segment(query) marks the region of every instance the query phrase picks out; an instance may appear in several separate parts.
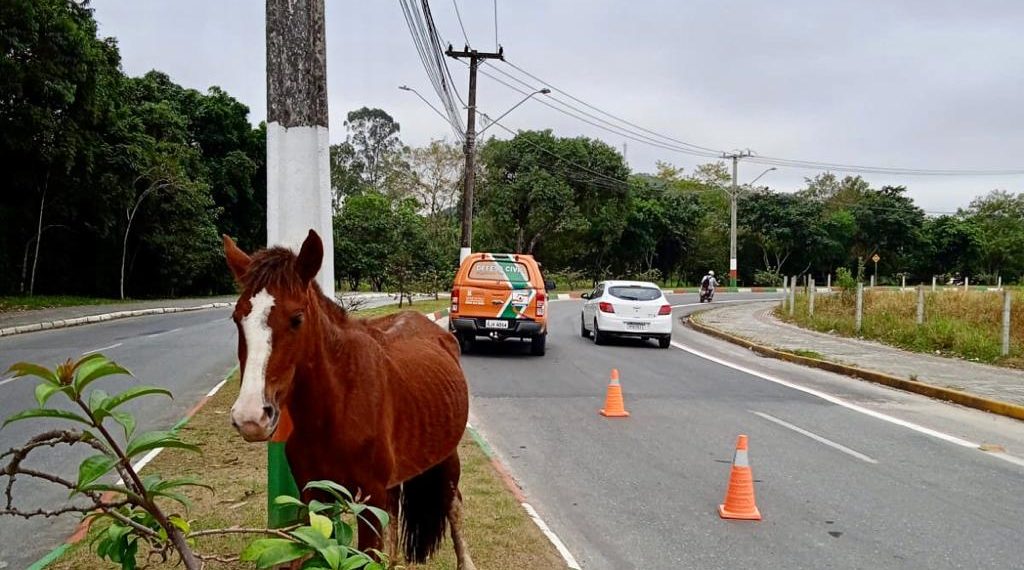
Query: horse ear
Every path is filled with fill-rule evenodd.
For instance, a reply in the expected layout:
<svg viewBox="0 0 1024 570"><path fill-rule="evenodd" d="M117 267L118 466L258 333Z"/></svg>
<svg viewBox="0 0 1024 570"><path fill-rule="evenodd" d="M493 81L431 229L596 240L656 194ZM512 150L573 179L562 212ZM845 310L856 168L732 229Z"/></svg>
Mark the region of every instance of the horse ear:
<svg viewBox="0 0 1024 570"><path fill-rule="evenodd" d="M250 256L240 249L232 238L225 234L222 237L227 263L236 281L241 284L243 276L245 275L251 262Z"/></svg>
<svg viewBox="0 0 1024 570"><path fill-rule="evenodd" d="M322 240L316 232L311 229L301 247L298 257L297 266L297 271L304 284L308 284L317 274L321 266L324 252Z"/></svg>

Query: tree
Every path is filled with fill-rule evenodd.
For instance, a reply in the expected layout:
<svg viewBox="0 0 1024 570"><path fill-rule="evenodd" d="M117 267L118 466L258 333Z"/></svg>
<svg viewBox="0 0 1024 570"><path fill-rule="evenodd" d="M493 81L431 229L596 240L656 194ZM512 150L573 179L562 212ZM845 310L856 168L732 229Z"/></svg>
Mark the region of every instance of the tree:
<svg viewBox="0 0 1024 570"><path fill-rule="evenodd" d="M990 275L1004 274L1016 277L1024 274L1024 194L1014 194L1001 190L995 190L972 201L966 213L977 229L979 259L981 268Z"/></svg>
<svg viewBox="0 0 1024 570"><path fill-rule="evenodd" d="M378 291L382 287L387 270L387 261L392 244L391 225L391 204L389 199L381 193L372 191L348 197L345 201L341 210L334 218L335 267L338 275L347 278L351 289L357 290L364 279L372 282Z"/></svg>

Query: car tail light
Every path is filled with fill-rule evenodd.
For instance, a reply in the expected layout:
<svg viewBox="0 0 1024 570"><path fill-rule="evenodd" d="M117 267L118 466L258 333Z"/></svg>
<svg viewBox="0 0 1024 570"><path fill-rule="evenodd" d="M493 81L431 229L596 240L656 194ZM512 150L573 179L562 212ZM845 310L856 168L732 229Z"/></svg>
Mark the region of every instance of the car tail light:
<svg viewBox="0 0 1024 570"><path fill-rule="evenodd" d="M615 313L614 308L612 304L608 302L599 302L599 311L606 313Z"/></svg>
<svg viewBox="0 0 1024 570"><path fill-rule="evenodd" d="M541 317L545 315L546 307L546 293L537 293L536 312L537 317Z"/></svg>
<svg viewBox="0 0 1024 570"><path fill-rule="evenodd" d="M451 296L451 303L450 312L457 313L459 309L459 295L460 291L457 287L452 289Z"/></svg>
<svg viewBox="0 0 1024 570"><path fill-rule="evenodd" d="M658 315L670 315L672 309L671 305L667 304L661 306L659 310Z"/></svg>

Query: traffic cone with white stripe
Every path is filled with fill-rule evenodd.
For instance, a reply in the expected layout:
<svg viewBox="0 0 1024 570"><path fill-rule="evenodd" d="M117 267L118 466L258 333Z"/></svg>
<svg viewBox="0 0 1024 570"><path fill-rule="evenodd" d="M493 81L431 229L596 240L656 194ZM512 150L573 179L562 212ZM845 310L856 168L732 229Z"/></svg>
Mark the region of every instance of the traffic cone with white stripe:
<svg viewBox="0 0 1024 570"><path fill-rule="evenodd" d="M724 502L718 509L721 517L727 519L754 520L761 520L762 517L755 503L755 497L752 472L749 462L748 451L748 439L746 435L739 435L727 491Z"/></svg>
<svg viewBox="0 0 1024 570"><path fill-rule="evenodd" d="M605 406L604 408L600 410L600 414L606 417L627 417L631 414L625 410L623 396L619 379L619 373L617 369L612 369L611 374L610 382L607 388Z"/></svg>

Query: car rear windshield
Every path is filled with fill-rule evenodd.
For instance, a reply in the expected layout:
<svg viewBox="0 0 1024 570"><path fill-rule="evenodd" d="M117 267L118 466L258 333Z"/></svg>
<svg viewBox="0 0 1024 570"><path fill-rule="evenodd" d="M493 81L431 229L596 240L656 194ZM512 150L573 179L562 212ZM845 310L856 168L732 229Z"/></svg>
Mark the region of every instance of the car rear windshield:
<svg viewBox="0 0 1024 570"><path fill-rule="evenodd" d="M609 293L614 297L625 300L634 301L647 301L659 299L662 294L660 290L655 288L636 286L613 286L609 288Z"/></svg>
<svg viewBox="0 0 1024 570"><path fill-rule="evenodd" d="M529 282L529 272L526 264L515 262L477 261L471 268L468 275L470 279L496 281L508 281L515 279L520 281Z"/></svg>

